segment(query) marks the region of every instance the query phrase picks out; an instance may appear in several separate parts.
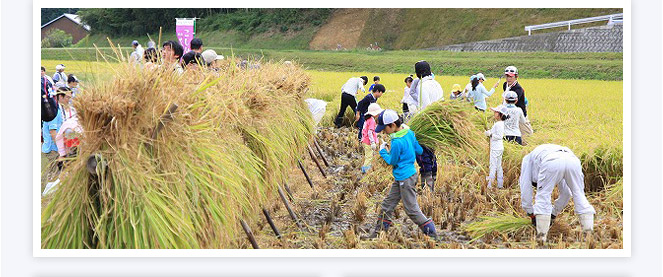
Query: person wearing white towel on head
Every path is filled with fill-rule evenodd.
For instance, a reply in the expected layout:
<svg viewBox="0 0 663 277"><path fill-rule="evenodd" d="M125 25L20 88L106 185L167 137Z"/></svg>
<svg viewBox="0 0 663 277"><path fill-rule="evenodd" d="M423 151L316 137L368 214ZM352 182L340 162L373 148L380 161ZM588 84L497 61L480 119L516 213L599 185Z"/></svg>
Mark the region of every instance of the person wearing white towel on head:
<svg viewBox="0 0 663 277"><path fill-rule="evenodd" d="M500 105L500 106L491 109L494 113L495 122L490 130L485 131L486 136L490 137L490 165L488 181L488 188L492 188L492 183L496 176L497 178L497 188L503 188L503 180L502 157L504 151L503 140L505 127L504 122L509 116L506 107Z"/></svg>
<svg viewBox="0 0 663 277"><path fill-rule="evenodd" d="M553 144L544 144L537 147L522 159L521 170L519 181L521 193L521 205L530 217L537 230L537 240L544 243L552 221L565 207L571 197L573 197L575 212L578 216L583 232L591 232L593 228L593 217L596 212L585 196L584 189L584 177L581 162L569 148ZM557 183L560 194L553 207L551 200L553 188ZM532 203L533 187L537 188L534 204Z"/></svg>

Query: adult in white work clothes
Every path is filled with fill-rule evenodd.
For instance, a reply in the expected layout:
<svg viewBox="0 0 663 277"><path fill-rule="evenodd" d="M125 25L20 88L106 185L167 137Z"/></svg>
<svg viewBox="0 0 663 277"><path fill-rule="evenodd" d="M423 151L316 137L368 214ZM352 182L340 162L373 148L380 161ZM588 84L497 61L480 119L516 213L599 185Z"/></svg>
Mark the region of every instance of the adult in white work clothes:
<svg viewBox="0 0 663 277"><path fill-rule="evenodd" d="M522 208L532 217L534 217L537 230L537 238L545 243L547 233L550 227L551 215L557 216L561 212L568 202L570 197L573 197L575 212L579 217L582 230L587 232L593 230L593 216L596 212L587 199L584 192L584 176L582 172L582 166L580 161L569 148L552 144L544 144L537 147L522 159L520 182ZM560 192L560 196L555 202L554 207L551 203L551 194L556 183ZM533 187L537 187L534 204L532 204Z"/></svg>

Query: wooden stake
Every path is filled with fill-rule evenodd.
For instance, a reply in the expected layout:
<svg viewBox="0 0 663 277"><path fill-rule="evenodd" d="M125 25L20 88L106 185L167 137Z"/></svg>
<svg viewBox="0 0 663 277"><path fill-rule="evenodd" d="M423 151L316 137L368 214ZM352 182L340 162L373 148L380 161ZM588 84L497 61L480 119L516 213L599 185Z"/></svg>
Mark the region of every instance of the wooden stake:
<svg viewBox="0 0 663 277"><path fill-rule="evenodd" d="M325 166L329 167L329 164L321 149L321 148L318 144L316 139L315 138L313 139L314 145L315 147L323 161L325 165Z"/></svg>
<svg viewBox="0 0 663 277"><path fill-rule="evenodd" d="M281 235L278 229L271 218L271 217L268 211L264 208L262 210L270 226L274 232L277 238L281 239Z"/></svg>
<svg viewBox="0 0 663 277"><path fill-rule="evenodd" d="M278 188L278 192L282 201L286 207L287 210L289 214L292 219L297 225L300 229L303 229L303 227L297 218L296 214L294 213L289 204L280 186Z"/></svg>
<svg viewBox="0 0 663 277"><path fill-rule="evenodd" d="M240 224L241 222L242 227L247 235L249 240L251 243L253 248L255 249L259 249L259 247L253 235L251 230L244 220L240 219Z"/></svg>
<svg viewBox="0 0 663 277"><path fill-rule="evenodd" d="M315 187L314 186L310 178L305 169L300 160L298 160L298 165L299 167L302 171L311 188Z"/></svg>
<svg viewBox="0 0 663 277"><path fill-rule="evenodd" d="M315 163L316 165L319 169L324 178L326 178L326 174L324 170L315 156L312 149L311 149L310 145L307 145L307 148L309 153L311 157Z"/></svg>
<svg viewBox="0 0 663 277"><path fill-rule="evenodd" d="M294 202L294 195L291 190L287 183L284 183L284 187L287 193L288 193L288 197L290 200L290 201Z"/></svg>

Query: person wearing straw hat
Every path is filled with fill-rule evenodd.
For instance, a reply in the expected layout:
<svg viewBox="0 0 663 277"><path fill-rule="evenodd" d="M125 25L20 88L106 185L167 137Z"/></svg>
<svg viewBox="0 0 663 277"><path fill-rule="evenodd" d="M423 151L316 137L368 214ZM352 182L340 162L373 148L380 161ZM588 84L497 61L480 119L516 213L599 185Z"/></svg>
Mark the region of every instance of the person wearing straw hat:
<svg viewBox="0 0 663 277"><path fill-rule="evenodd" d="M372 103L368 106L368 110L366 113L364 122L362 130L362 140L364 151L364 163L361 169L362 173L366 173L371 167L374 154L374 151L377 150L377 146L379 142L376 131L375 130L377 125L376 120L377 116L384 110L376 103Z"/></svg>
<svg viewBox="0 0 663 277"><path fill-rule="evenodd" d="M64 73L65 69L65 65L63 64L59 64L55 66L56 72L55 74L54 74L52 79L54 83L55 88L65 87L66 85L67 79L67 75Z"/></svg>
<svg viewBox="0 0 663 277"><path fill-rule="evenodd" d="M418 204L415 189L417 181L417 173L414 164L415 156L424 152L417 140L413 131L403 125L401 120L396 112L392 110L385 110L378 115L376 132L383 131L389 135L391 139L391 144L388 148L387 142L383 142L380 147L380 154L387 164L393 167L392 172L394 179L389 192L381 204L381 210L373 232L369 235L361 238L368 239L377 237L379 232L388 230L392 225L392 215L394 210L400 201L403 200L404 209L409 218L427 235L433 238L437 239L436 229L432 219L427 218L422 212Z"/></svg>
<svg viewBox="0 0 663 277"><path fill-rule="evenodd" d="M341 89L341 104L339 112L335 119L334 123L337 128L340 128L342 123L345 112L348 106L350 107L356 115L356 105L357 107L356 95L359 90L365 92L364 86L367 84L368 80L367 76L362 76L360 77L355 77L348 79Z"/></svg>
<svg viewBox="0 0 663 277"><path fill-rule="evenodd" d="M454 84L451 91L450 95L450 99L462 99L463 95L460 84Z"/></svg>
<svg viewBox="0 0 663 277"><path fill-rule="evenodd" d="M494 112L495 123L490 130L485 131L486 136L490 137L490 157L488 183L487 187L492 189L492 183L496 176L497 178L497 188L503 188L503 180L502 157L504 149L503 142L504 132L505 126L504 122L509 116L507 113L507 108L501 105L490 109Z"/></svg>
<svg viewBox="0 0 663 277"><path fill-rule="evenodd" d="M527 117L527 110L526 99L524 90L518 81L518 69L514 66L509 66L505 68L504 74L506 77L506 82L503 83L503 88L504 92L502 96L504 99L507 92L512 91L516 93L518 100L514 105L521 108L525 117Z"/></svg>
<svg viewBox="0 0 663 277"><path fill-rule="evenodd" d="M574 208L579 220L583 232L591 232L593 228L593 217L596 212L594 208L588 201L584 192L584 177L580 160L569 148L553 144L544 144L538 146L522 159L521 170L519 180L522 207L531 219L537 230L537 241L545 242L551 222L563 209L572 197L574 202ZM555 184L559 190L559 198L551 205L551 197ZM534 204L532 203L534 187L537 189Z"/></svg>

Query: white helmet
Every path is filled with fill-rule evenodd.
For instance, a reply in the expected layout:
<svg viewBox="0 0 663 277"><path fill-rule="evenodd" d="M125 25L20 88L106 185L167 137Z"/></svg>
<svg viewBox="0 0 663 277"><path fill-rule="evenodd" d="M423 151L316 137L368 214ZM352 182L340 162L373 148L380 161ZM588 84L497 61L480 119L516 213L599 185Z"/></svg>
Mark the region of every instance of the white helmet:
<svg viewBox="0 0 663 277"><path fill-rule="evenodd" d="M518 75L518 69L514 66L509 66L505 68L504 74L507 75Z"/></svg>

